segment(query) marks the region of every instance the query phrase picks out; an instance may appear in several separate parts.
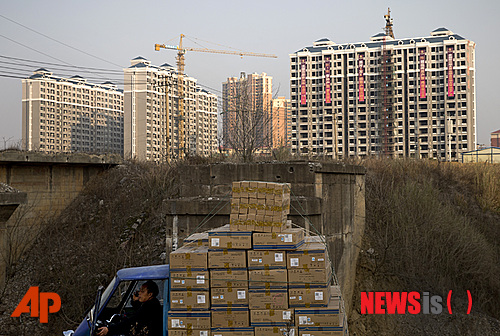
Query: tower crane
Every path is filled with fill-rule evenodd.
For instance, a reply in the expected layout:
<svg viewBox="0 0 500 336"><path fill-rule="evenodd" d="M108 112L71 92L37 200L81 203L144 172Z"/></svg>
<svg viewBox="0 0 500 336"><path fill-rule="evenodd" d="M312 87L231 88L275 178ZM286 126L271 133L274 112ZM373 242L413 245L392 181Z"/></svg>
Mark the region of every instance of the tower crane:
<svg viewBox="0 0 500 336"><path fill-rule="evenodd" d="M155 44L155 51L159 51L161 48L173 50L177 50L178 51L176 59L177 68L178 72L177 76L178 86L177 90L178 96L178 136L179 158L183 158L186 150L184 136L184 79L185 53L188 51L212 53L244 56L266 57L273 58L277 58L276 55L260 53L236 51L221 50L202 48L184 47L183 42L184 34L180 34L180 40L178 46L162 44Z"/></svg>
<svg viewBox="0 0 500 336"><path fill-rule="evenodd" d="M384 17L386 21L385 31L386 35L392 37L394 40L393 25L393 20L390 16L390 8L388 8L388 11L386 15L384 15Z"/></svg>

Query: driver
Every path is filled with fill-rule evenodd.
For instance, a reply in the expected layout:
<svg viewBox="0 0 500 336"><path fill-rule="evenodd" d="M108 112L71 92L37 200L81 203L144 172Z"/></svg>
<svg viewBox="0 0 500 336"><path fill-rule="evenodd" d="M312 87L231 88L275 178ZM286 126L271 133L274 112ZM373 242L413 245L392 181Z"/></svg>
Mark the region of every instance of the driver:
<svg viewBox="0 0 500 336"><path fill-rule="evenodd" d="M141 287L139 292L133 295L132 305L136 311L119 323L110 325L111 326L99 328L97 335L100 336L110 335L145 336L162 336L162 308L160 303L156 296L158 295L159 291L157 284L151 280L147 280Z"/></svg>

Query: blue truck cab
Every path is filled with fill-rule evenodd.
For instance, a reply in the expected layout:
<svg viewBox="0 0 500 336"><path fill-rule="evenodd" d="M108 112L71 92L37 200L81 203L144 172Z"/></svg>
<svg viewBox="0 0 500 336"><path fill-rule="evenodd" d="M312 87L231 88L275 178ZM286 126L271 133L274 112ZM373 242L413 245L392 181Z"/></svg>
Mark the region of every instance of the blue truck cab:
<svg viewBox="0 0 500 336"><path fill-rule="evenodd" d="M152 280L157 283L159 290L158 299L162 305L163 313L163 336L167 336L167 316L170 306L169 294L170 282L170 270L169 265L158 265L154 266L149 266L129 268L119 270L106 289L99 291L94 305L89 311L74 333L65 333L65 335L80 336L91 336L92 330L97 331L97 329L113 319L125 316L132 311L131 299L134 292L140 289L143 283L148 280Z"/></svg>

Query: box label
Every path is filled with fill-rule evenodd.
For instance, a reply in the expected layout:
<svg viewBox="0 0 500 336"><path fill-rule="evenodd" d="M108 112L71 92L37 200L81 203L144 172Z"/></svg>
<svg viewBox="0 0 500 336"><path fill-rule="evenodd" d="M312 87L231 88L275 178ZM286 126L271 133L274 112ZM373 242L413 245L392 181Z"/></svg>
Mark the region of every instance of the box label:
<svg viewBox="0 0 500 336"><path fill-rule="evenodd" d="M298 267L299 265L299 258L291 258L290 261L290 265L293 267Z"/></svg>
<svg viewBox="0 0 500 336"><path fill-rule="evenodd" d="M205 295L197 295L197 303L205 303Z"/></svg>
<svg viewBox="0 0 500 336"><path fill-rule="evenodd" d="M283 262L284 258L283 260L283 253L275 253L275 262Z"/></svg>
<svg viewBox="0 0 500 336"><path fill-rule="evenodd" d="M220 242L219 238L212 238L211 241L211 246L214 247L218 247L220 246Z"/></svg>
<svg viewBox="0 0 500 336"><path fill-rule="evenodd" d="M246 293L243 289L243 291L237 291L237 298L240 299L245 299L246 297Z"/></svg>
<svg viewBox="0 0 500 336"><path fill-rule="evenodd" d="M323 300L323 292L315 292L315 300Z"/></svg>
<svg viewBox="0 0 500 336"><path fill-rule="evenodd" d="M197 275L196 279L197 277L197 279L196 283L199 284L205 284L205 279L204 275Z"/></svg>
<svg viewBox="0 0 500 336"><path fill-rule="evenodd" d="M171 320L172 322L172 328L179 328L181 327L180 320L178 319L173 319Z"/></svg>

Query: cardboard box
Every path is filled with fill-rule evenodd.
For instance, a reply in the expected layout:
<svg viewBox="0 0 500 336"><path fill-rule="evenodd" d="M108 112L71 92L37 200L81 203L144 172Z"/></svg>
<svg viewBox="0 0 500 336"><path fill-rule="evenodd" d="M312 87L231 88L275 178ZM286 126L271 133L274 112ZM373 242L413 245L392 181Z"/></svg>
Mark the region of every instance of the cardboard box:
<svg viewBox="0 0 500 336"><path fill-rule="evenodd" d="M343 327L304 327L306 328L299 327L299 336L343 336L344 334Z"/></svg>
<svg viewBox="0 0 500 336"><path fill-rule="evenodd" d="M212 230L208 232L209 249L252 249L252 231L246 232L237 232L231 231L228 226L227 229L221 230Z"/></svg>
<svg viewBox="0 0 500 336"><path fill-rule="evenodd" d="M238 227L238 231L248 232L252 232L254 230L255 224L255 214L247 214L244 219L241 220Z"/></svg>
<svg viewBox="0 0 500 336"><path fill-rule="evenodd" d="M295 325L300 327L313 326L341 326L341 315L339 307L339 303L338 301L332 302L325 308L295 308Z"/></svg>
<svg viewBox="0 0 500 336"><path fill-rule="evenodd" d="M290 322L293 323L294 321L294 316L293 309L280 310L266 309L255 309L250 311L250 322L252 326L283 326Z"/></svg>
<svg viewBox="0 0 500 336"><path fill-rule="evenodd" d="M248 308L249 304L249 297L248 288L224 288L211 288L211 303L212 307L244 307Z"/></svg>
<svg viewBox="0 0 500 336"><path fill-rule="evenodd" d="M208 246L208 234L207 232L203 232L201 233L195 233L184 239L183 243L183 247L188 245L193 246Z"/></svg>
<svg viewBox="0 0 500 336"><path fill-rule="evenodd" d="M209 271L173 271L170 273L171 285L171 290L207 290L210 288L209 277Z"/></svg>
<svg viewBox="0 0 500 336"><path fill-rule="evenodd" d="M255 336L298 336L298 328L296 327L291 327L288 329L284 326L265 327L259 326L261 327L255 327Z"/></svg>
<svg viewBox="0 0 500 336"><path fill-rule="evenodd" d="M189 311L196 310L208 310L210 307L210 297L209 292L205 291L170 291L170 298L171 310L185 310Z"/></svg>
<svg viewBox="0 0 500 336"><path fill-rule="evenodd" d="M265 269L263 270L249 270L249 288L254 289L287 289L287 269Z"/></svg>
<svg viewBox="0 0 500 336"><path fill-rule="evenodd" d="M308 243L325 243L325 237L322 235L316 235L312 236L306 236L305 238L305 242Z"/></svg>
<svg viewBox="0 0 500 336"><path fill-rule="evenodd" d="M247 253L247 264L249 269L265 269L286 268L287 264L286 253L285 251L253 250L248 250Z"/></svg>
<svg viewBox="0 0 500 336"><path fill-rule="evenodd" d="M232 199L231 200L231 214L238 214L239 212L240 199L238 198L234 198Z"/></svg>
<svg viewBox="0 0 500 336"><path fill-rule="evenodd" d="M213 250L208 253L208 264L209 268L247 268L246 250Z"/></svg>
<svg viewBox="0 0 500 336"><path fill-rule="evenodd" d="M234 269L229 268L225 269L210 269L210 284L212 288L220 288L218 287L227 288L248 288L248 273L247 269Z"/></svg>
<svg viewBox="0 0 500 336"><path fill-rule="evenodd" d="M211 332L211 336L254 336L254 328L248 327L246 328L212 328Z"/></svg>
<svg viewBox="0 0 500 336"><path fill-rule="evenodd" d="M195 330L191 329L169 329L168 331L168 335L171 336L210 336L210 329L204 329L200 330L196 329Z"/></svg>
<svg viewBox="0 0 500 336"><path fill-rule="evenodd" d="M170 271L195 270L206 270L208 267L208 248L205 246L183 246L177 250L170 253Z"/></svg>
<svg viewBox="0 0 500 336"><path fill-rule="evenodd" d="M233 182L232 185L232 197L235 198L239 197L239 195L241 192L241 182Z"/></svg>
<svg viewBox="0 0 500 336"><path fill-rule="evenodd" d="M249 309L288 309L288 291L285 289L271 289L267 290L263 289L250 289L249 292Z"/></svg>
<svg viewBox="0 0 500 336"><path fill-rule="evenodd" d="M289 307L303 307L307 308L312 307L327 307L329 303L330 297L330 287L325 288L289 288Z"/></svg>
<svg viewBox="0 0 500 336"><path fill-rule="evenodd" d="M272 232L272 227L273 223L272 220L269 220L268 216L266 216L258 215L258 218L264 218L261 220L256 220L256 221L253 232L254 231L259 232Z"/></svg>
<svg viewBox="0 0 500 336"><path fill-rule="evenodd" d="M328 264L327 268L323 269L306 268L308 269L300 268L288 269L288 276L289 288L324 288L330 285L331 279L332 270L329 264Z"/></svg>
<svg viewBox="0 0 500 336"><path fill-rule="evenodd" d="M258 249L270 250L274 249L283 250L295 250L300 246L304 244L304 232L301 228L297 228L289 229L285 228L279 233L269 233L253 232L253 249L257 250Z"/></svg>
<svg viewBox="0 0 500 336"><path fill-rule="evenodd" d="M184 329L203 330L210 329L211 325L211 311L195 311L191 312L183 311L168 311L168 329Z"/></svg>
<svg viewBox="0 0 500 336"><path fill-rule="evenodd" d="M340 299L341 293L340 286L336 285L330 287L330 298L333 299Z"/></svg>
<svg viewBox="0 0 500 336"><path fill-rule="evenodd" d="M240 182L241 187L240 198L247 198L249 197L249 193L248 191L250 186L250 182L246 181L241 181L243 182Z"/></svg>
<svg viewBox="0 0 500 336"><path fill-rule="evenodd" d="M250 327L249 312L248 308L211 308L212 322L212 328L229 328Z"/></svg>
<svg viewBox="0 0 500 336"><path fill-rule="evenodd" d="M294 251L289 251L287 254L288 263L287 266L289 269L296 268L315 268L326 269L329 260L325 245L321 243L305 243L296 250Z"/></svg>

